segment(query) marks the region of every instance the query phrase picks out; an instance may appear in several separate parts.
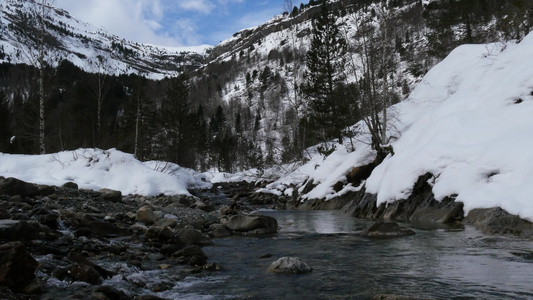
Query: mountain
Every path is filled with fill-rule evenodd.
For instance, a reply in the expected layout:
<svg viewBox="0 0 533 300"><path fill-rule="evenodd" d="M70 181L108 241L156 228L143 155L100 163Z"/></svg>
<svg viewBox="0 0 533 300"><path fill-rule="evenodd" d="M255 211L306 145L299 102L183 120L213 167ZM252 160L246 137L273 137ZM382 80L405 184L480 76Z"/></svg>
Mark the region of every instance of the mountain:
<svg viewBox="0 0 533 300"><path fill-rule="evenodd" d="M196 68L204 63L208 46L189 47L177 48L156 46L132 42L108 33L104 30L77 19L61 8L49 7L46 11L46 36L45 40L47 55L47 62L55 67L63 60L67 60L86 71L94 73L101 72L118 75L123 74L138 73L156 79L174 75L179 72ZM40 30L38 14L34 6L34 2L25 0L0 0L0 62L33 64L34 57ZM105 61L104 70L100 71L101 66L97 66L97 57L101 57Z"/></svg>
<svg viewBox="0 0 533 300"><path fill-rule="evenodd" d="M311 1L260 26L241 30L225 41L202 54L172 50L132 43L77 20L60 8L51 9L46 21L49 32L46 36L47 56L55 70L48 70L46 124L46 142L50 152L90 147L113 148L138 155L140 160L167 160L193 169L233 172L256 168L261 175L268 167L290 163L298 165L308 160L313 148L327 155L338 146L332 141L347 138L352 144L346 151L353 151L357 142L372 134L368 142L382 156L388 154L385 130L394 125L395 111L387 108L405 100L428 71L461 44L520 41L531 27L531 1L491 0L424 1L414 0L346 0L326 1L326 7L346 44L346 51L338 60L344 64L334 71L338 83L334 90L337 108L326 112L319 111L302 87L309 85L307 58L315 33L314 20L320 16L325 1ZM2 0L0 58L4 63L0 75L0 151L32 154L36 152L38 80L34 69L13 64L32 62L38 39L38 23L29 1Z"/></svg>

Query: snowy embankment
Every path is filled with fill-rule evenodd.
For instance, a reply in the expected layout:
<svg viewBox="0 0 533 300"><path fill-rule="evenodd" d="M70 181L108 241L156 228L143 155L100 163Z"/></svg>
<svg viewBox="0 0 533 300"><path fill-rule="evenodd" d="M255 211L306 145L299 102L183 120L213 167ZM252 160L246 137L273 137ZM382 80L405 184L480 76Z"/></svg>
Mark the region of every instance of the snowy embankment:
<svg viewBox="0 0 533 300"><path fill-rule="evenodd" d="M519 43L476 45L465 45L457 48L443 61L432 69L417 86L408 99L394 106L395 119L390 134L399 138L392 143L395 154L386 158L374 171L366 183L366 192L378 194L378 204L403 199L410 195L413 186L419 177L429 172L435 176L430 181L437 201L446 196L457 195L456 200L464 203L465 213L475 208L500 207L525 219L533 220L533 32ZM282 178L268 187L270 191L279 193L293 183L303 192L303 184L308 177L320 184L302 198L330 198L335 195L332 186L338 181L343 181L350 168L368 163L368 148L358 143L355 152L347 152L343 146L323 161L316 156L298 170ZM348 185L345 190L355 188Z"/></svg>
<svg viewBox="0 0 533 300"><path fill-rule="evenodd" d="M132 155L113 149L108 150L92 149L80 149L73 151L66 151L53 154L41 155L14 155L0 153L0 176L11 177L34 183L60 186L67 182L75 182L80 188L97 190L104 188L119 190L124 194L137 194L149 196L161 194L174 195L174 194L189 195L187 187L207 187L211 185L203 181L203 176L189 169L183 168L171 163L153 161L144 163L139 161Z"/></svg>

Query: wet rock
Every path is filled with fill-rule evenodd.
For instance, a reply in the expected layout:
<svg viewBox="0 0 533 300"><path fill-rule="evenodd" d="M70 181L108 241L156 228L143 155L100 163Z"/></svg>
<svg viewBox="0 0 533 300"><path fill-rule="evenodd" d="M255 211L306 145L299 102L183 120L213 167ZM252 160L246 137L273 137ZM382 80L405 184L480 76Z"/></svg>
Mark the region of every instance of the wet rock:
<svg viewBox="0 0 533 300"><path fill-rule="evenodd" d="M98 191L101 193L100 197L105 201L113 202L118 203L122 201L122 195L121 191L113 190L105 188Z"/></svg>
<svg viewBox="0 0 533 300"><path fill-rule="evenodd" d="M78 189L78 184L77 184L73 182L67 182L62 185L63 188L76 189Z"/></svg>
<svg viewBox="0 0 533 300"><path fill-rule="evenodd" d="M276 261L271 264L267 270L274 273L291 274L298 274L311 272L312 268L305 262L301 259L297 257L282 257Z"/></svg>
<svg viewBox="0 0 533 300"><path fill-rule="evenodd" d="M11 177L10 177L1 182L0 183L0 195L19 195L22 197L38 195L38 189L36 185Z"/></svg>
<svg viewBox="0 0 533 300"><path fill-rule="evenodd" d="M380 221L375 223L361 233L361 235L366 237L383 238L391 238L407 236L413 235L416 233L412 230L407 228L402 227L394 222L382 222Z"/></svg>
<svg viewBox="0 0 533 300"><path fill-rule="evenodd" d="M167 298L163 298L153 295L141 295L141 296L134 298L137 300L168 300Z"/></svg>
<svg viewBox="0 0 533 300"><path fill-rule="evenodd" d="M194 245L190 245L172 254L172 257L178 258L185 258L188 263L192 265L205 265L207 262L207 256L199 246Z"/></svg>
<svg viewBox="0 0 533 300"><path fill-rule="evenodd" d="M202 246L212 245L213 244L211 240L200 232L196 230L192 229L182 229L178 231L178 233L179 239L184 243L193 245Z"/></svg>
<svg viewBox="0 0 533 300"><path fill-rule="evenodd" d="M101 236L108 237L127 236L131 233L128 230L120 228L112 223L107 222L103 221L94 221L88 223L88 226L94 234Z"/></svg>
<svg viewBox="0 0 533 300"><path fill-rule="evenodd" d="M35 272L39 264L28 252L26 248L22 242L17 241L15 242L11 242L0 244L0 286L5 286L16 292L21 291L26 286L32 282L35 277Z"/></svg>
<svg viewBox="0 0 533 300"><path fill-rule="evenodd" d="M487 234L498 234L507 235L524 236L533 237L533 223L523 219L516 215L512 215L500 208L490 208L488 209L475 209L471 210L465 219L465 223L473 225L479 230Z"/></svg>
<svg viewBox="0 0 533 300"><path fill-rule="evenodd" d="M154 225L149 227L145 234L146 237L151 240L156 240L162 243L174 243L176 242L175 235L171 228L166 226L158 226Z"/></svg>
<svg viewBox="0 0 533 300"><path fill-rule="evenodd" d="M41 294L43 291L43 286L41 282L37 279L34 279L32 282L27 285L22 289L22 293L28 295L34 295Z"/></svg>
<svg viewBox="0 0 533 300"><path fill-rule="evenodd" d="M233 231L242 232L248 232L260 234L276 233L277 231L278 224L276 219L272 217L267 216L255 215L235 215L230 218L226 224L226 227Z"/></svg>
<svg viewBox="0 0 533 300"><path fill-rule="evenodd" d="M37 239L41 238L40 237L41 228L38 223L33 221L15 220L5 219L0 221L0 240L17 241L27 241Z"/></svg>
<svg viewBox="0 0 533 300"><path fill-rule="evenodd" d="M210 227L209 235L213 237L214 238L221 238L226 237L231 235L231 233L224 225L220 224L215 224Z"/></svg>
<svg viewBox="0 0 533 300"><path fill-rule="evenodd" d="M90 261L84 256L81 254L73 252L71 252L67 257L68 260L74 263L80 264L84 266L87 266L96 270L101 277L105 279L111 278L111 277L115 275L115 273L108 270Z"/></svg>
<svg viewBox="0 0 533 300"><path fill-rule="evenodd" d="M136 218L137 222L139 222L147 224L152 224L156 221L155 216L153 211L151 207L147 206L143 206L137 211Z"/></svg>

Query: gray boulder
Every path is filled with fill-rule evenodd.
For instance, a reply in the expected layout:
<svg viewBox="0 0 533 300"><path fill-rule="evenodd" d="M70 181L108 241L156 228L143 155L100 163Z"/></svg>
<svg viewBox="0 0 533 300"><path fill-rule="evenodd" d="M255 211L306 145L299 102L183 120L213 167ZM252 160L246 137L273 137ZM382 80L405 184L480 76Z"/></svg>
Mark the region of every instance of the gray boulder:
<svg viewBox="0 0 533 300"><path fill-rule="evenodd" d="M272 217L259 215L233 215L228 221L225 225L228 228L233 231L242 232L246 232L254 234L264 234L275 233L277 232L278 224L276 219Z"/></svg>
<svg viewBox="0 0 533 300"><path fill-rule="evenodd" d="M283 257L272 263L268 269L269 272L287 274L298 274L310 272L312 271L312 268L305 262L301 259L297 257Z"/></svg>

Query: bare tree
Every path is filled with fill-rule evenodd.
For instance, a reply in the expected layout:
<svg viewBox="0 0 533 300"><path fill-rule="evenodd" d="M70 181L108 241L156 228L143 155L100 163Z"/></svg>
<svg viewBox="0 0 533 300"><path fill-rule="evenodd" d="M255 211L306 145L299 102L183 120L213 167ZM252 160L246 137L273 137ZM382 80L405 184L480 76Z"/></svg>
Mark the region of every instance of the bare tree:
<svg viewBox="0 0 533 300"><path fill-rule="evenodd" d="M358 93L353 95L354 101L358 101L363 115L363 119L371 137L371 145L381 159L385 157L390 151L387 145L390 139L388 135L390 112L388 107L392 104L393 93L391 86L396 68L396 58L393 48L392 40L394 27L394 13L391 8L386 6L386 0L374 7L376 18L369 16L364 17L353 15L352 20L357 26L356 35L346 40L353 41L352 45L354 54L349 58L347 72L351 72L350 76L357 80Z"/></svg>
<svg viewBox="0 0 533 300"><path fill-rule="evenodd" d="M102 52L93 59L89 61L91 67L91 71L95 74L93 82L90 87L96 99L97 103L97 136L99 137L101 133L101 124L102 106L105 95L107 93L108 85L107 78L108 80L108 73L113 72L113 69L108 60Z"/></svg>
<svg viewBox="0 0 533 300"><path fill-rule="evenodd" d="M292 0L284 0L283 5L283 11L288 14L290 14L293 9L294 5L294 1Z"/></svg>

